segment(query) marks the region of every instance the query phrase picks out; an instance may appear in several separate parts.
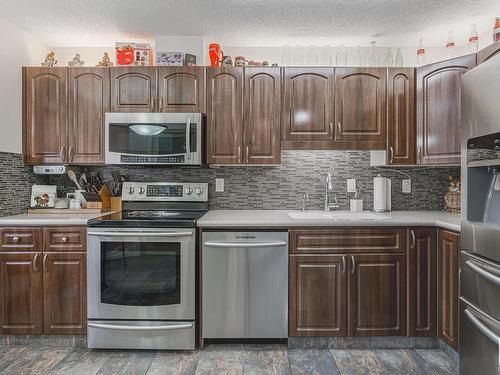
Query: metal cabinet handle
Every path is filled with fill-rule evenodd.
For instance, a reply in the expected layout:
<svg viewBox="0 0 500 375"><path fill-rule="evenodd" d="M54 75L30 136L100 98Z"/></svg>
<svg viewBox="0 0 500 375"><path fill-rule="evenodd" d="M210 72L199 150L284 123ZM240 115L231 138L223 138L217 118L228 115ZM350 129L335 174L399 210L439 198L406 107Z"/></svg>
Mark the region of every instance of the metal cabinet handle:
<svg viewBox="0 0 500 375"><path fill-rule="evenodd" d="M160 97L159 102L159 111L162 111L163 107L164 100L163 97Z"/></svg>
<svg viewBox="0 0 500 375"><path fill-rule="evenodd" d="M190 160L191 158L191 120L189 117L186 122L186 159Z"/></svg>
<svg viewBox="0 0 500 375"><path fill-rule="evenodd" d="M411 244L411 249L415 249L416 241L415 233L414 230L411 230L410 233L412 241Z"/></svg>
<svg viewBox="0 0 500 375"><path fill-rule="evenodd" d="M472 311L466 308L464 311L465 316L473 323L473 325L489 339L497 345L499 344L499 341L500 337L498 336L492 331L473 314Z"/></svg>
<svg viewBox="0 0 500 375"><path fill-rule="evenodd" d="M336 140L339 140L341 137L341 123L339 122L337 122Z"/></svg>
<svg viewBox="0 0 500 375"><path fill-rule="evenodd" d="M155 109L155 105L156 99L155 97L152 97L151 102L151 109L155 110L153 109Z"/></svg>
<svg viewBox="0 0 500 375"><path fill-rule="evenodd" d="M500 277L497 276L487 271L469 260L464 263L469 267L469 268L478 274L485 279L494 284L498 286L500 286Z"/></svg>
<svg viewBox="0 0 500 375"><path fill-rule="evenodd" d="M68 153L68 161L73 161L75 153L75 151L73 146L69 146Z"/></svg>
<svg viewBox="0 0 500 375"><path fill-rule="evenodd" d="M60 153L59 153L61 161L65 162L66 160L66 148L63 144L63 146L61 146Z"/></svg>
<svg viewBox="0 0 500 375"><path fill-rule="evenodd" d="M246 163L249 163L249 147L247 144L245 152L246 156L245 155L246 161Z"/></svg>
<svg viewBox="0 0 500 375"><path fill-rule="evenodd" d="M67 242L68 241L68 237L64 236L61 238L62 242Z"/></svg>
<svg viewBox="0 0 500 375"><path fill-rule="evenodd" d="M343 255L342 258L342 273L345 274L346 270L346 255Z"/></svg>
<svg viewBox="0 0 500 375"><path fill-rule="evenodd" d="M333 124L331 121L329 124L330 135L330 139L333 139L334 137L334 131ZM335 137L336 139L336 134Z"/></svg>
<svg viewBox="0 0 500 375"><path fill-rule="evenodd" d="M394 150L392 146L391 147L390 145L389 150L390 155L389 164L392 164L394 160Z"/></svg>
<svg viewBox="0 0 500 375"><path fill-rule="evenodd" d="M418 163L420 164L422 161L422 148L420 147L418 147L417 153Z"/></svg>
<svg viewBox="0 0 500 375"><path fill-rule="evenodd" d="M16 236L15 235L12 239L12 241L16 243L20 241L20 237Z"/></svg>
<svg viewBox="0 0 500 375"><path fill-rule="evenodd" d="M241 164L241 148L239 145L237 149L238 159L238 163Z"/></svg>
<svg viewBox="0 0 500 375"><path fill-rule="evenodd" d="M351 255L351 274L354 274L355 272L355 259L353 255Z"/></svg>
<svg viewBox="0 0 500 375"><path fill-rule="evenodd" d="M34 273L38 273L39 271L38 266L37 268L37 263L39 255L40 254L36 253L33 260L33 271Z"/></svg>
<svg viewBox="0 0 500 375"><path fill-rule="evenodd" d="M43 261L43 270L46 272L48 272L48 266L47 262L48 254L44 254Z"/></svg>

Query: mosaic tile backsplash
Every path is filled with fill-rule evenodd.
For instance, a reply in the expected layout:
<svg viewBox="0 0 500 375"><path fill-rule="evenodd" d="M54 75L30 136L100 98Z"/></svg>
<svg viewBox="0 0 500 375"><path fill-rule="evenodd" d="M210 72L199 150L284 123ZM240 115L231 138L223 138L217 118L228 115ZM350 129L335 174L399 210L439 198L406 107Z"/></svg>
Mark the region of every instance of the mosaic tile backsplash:
<svg viewBox="0 0 500 375"><path fill-rule="evenodd" d="M412 194L403 194L401 190L401 181L404 177L390 168L386 168L381 171L369 165L369 151L282 151L282 165L274 167L222 167L218 168L118 166L92 167L86 170L101 172L106 180L111 180L111 171L117 169L131 180L140 181L166 181L209 182L209 205L211 209L297 209L301 207L302 194L307 192L309 196L308 209L321 209L324 197L324 177L327 172L331 172L334 183L334 191L330 197L336 196L342 209L348 209L349 199L353 194L347 194L347 178L355 178L360 196L364 199L364 209L373 209L373 178L379 174L392 179L392 210L444 210L443 197L447 190L448 175L459 176L459 167L436 168L424 167L403 168L399 169L410 175L412 180ZM50 177L50 182L72 188L71 182L64 176L58 178ZM215 193L215 178L225 178L225 193ZM72 168L79 174L84 168Z"/></svg>

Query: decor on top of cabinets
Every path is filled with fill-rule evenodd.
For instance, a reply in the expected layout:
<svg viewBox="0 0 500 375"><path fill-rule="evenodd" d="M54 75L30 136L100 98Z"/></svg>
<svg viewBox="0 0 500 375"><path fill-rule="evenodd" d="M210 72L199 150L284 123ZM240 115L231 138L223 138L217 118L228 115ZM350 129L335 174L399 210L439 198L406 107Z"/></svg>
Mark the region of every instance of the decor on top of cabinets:
<svg viewBox="0 0 500 375"><path fill-rule="evenodd" d="M102 60L100 60L96 66L101 67L110 67L114 65L114 64L111 60L109 56L108 52L104 52L104 54Z"/></svg>
<svg viewBox="0 0 500 375"><path fill-rule="evenodd" d="M116 42L115 45L116 57L117 65L126 65L143 66L147 66L152 65L152 60L151 47L149 43L120 42Z"/></svg>
<svg viewBox="0 0 500 375"><path fill-rule="evenodd" d="M46 55L44 62L41 63L41 66L44 67L52 67L56 65L57 65L57 60L55 57L55 52L51 52Z"/></svg>
<svg viewBox="0 0 500 375"><path fill-rule="evenodd" d="M445 210L449 212L459 213L461 208L460 180L457 177L449 176L449 183L448 190L444 197L445 205Z"/></svg>
<svg viewBox="0 0 500 375"><path fill-rule="evenodd" d="M76 53L75 57L72 60L68 62L68 66L73 67L82 67L84 66L84 62L85 61L81 60L80 54Z"/></svg>
<svg viewBox="0 0 500 375"><path fill-rule="evenodd" d="M220 67L223 60L223 53L219 44L215 43L211 43L210 45L209 43L209 51L210 63L212 67Z"/></svg>
<svg viewBox="0 0 500 375"><path fill-rule="evenodd" d="M156 55L156 65L159 66L183 66L184 60L184 54L181 52L158 52L157 50Z"/></svg>

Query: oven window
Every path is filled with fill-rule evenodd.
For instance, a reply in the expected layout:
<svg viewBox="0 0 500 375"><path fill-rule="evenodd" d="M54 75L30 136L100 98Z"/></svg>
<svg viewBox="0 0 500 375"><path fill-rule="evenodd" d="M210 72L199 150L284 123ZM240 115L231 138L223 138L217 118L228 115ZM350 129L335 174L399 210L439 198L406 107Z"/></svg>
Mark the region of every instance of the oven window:
<svg viewBox="0 0 500 375"><path fill-rule="evenodd" d="M180 243L156 242L151 243L131 242L102 242L101 247L101 302L116 305L141 306L152 306L180 304Z"/></svg>
<svg viewBox="0 0 500 375"><path fill-rule="evenodd" d="M186 152L186 123L158 123L150 124L146 123L128 124L123 124L113 123L109 125L109 151L117 153L144 155L161 155L182 154ZM191 134L190 138L191 152L196 152L196 128L195 124L191 124Z"/></svg>

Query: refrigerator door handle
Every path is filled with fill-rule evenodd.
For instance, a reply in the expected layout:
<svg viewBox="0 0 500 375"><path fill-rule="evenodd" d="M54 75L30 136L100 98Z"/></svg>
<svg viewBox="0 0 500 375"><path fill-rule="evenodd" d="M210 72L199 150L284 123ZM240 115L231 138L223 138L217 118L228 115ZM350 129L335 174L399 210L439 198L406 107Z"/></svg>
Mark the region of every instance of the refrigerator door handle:
<svg viewBox="0 0 500 375"><path fill-rule="evenodd" d="M498 336L492 331L475 316L472 312L472 311L466 308L464 311L465 316L470 320L473 325L489 339L497 345L499 344L500 337Z"/></svg>
<svg viewBox="0 0 500 375"><path fill-rule="evenodd" d="M500 286L500 277L497 276L487 271L481 267L472 262L472 261L469 260L464 263L470 268L470 269L478 274L487 280L498 286Z"/></svg>

